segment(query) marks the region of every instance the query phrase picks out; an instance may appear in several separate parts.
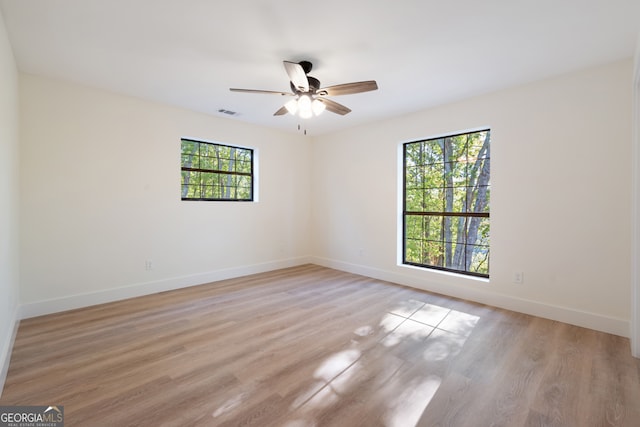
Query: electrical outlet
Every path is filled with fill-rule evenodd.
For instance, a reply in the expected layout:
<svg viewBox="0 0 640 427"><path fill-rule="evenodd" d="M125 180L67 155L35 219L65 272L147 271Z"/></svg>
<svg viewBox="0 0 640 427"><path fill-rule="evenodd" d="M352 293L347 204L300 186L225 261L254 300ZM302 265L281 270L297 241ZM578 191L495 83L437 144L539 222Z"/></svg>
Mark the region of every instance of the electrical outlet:
<svg viewBox="0 0 640 427"><path fill-rule="evenodd" d="M523 282L523 272L514 272L513 275L513 283L518 284L522 284Z"/></svg>
<svg viewBox="0 0 640 427"><path fill-rule="evenodd" d="M145 270L148 271L152 270L153 268L153 264L151 260L146 260L145 263Z"/></svg>

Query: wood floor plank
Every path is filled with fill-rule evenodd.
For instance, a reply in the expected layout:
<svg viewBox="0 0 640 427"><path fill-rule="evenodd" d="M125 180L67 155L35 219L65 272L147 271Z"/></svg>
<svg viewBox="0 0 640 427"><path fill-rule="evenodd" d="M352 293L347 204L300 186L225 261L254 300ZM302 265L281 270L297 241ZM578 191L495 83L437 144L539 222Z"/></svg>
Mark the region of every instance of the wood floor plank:
<svg viewBox="0 0 640 427"><path fill-rule="evenodd" d="M21 321L0 405L64 404L66 426L276 426L280 427L363 426L409 427L424 426L637 426L640 415L640 360L632 358L625 338L443 296L314 265L306 265L177 290Z"/></svg>
<svg viewBox="0 0 640 427"><path fill-rule="evenodd" d="M533 401L542 381L550 354L548 350L552 344L554 329L558 328L552 321L521 315L524 321L520 334L520 345L514 346L509 346L504 349L507 355L493 385L489 387L483 397L479 399L478 406L484 409L477 412L476 417L479 425L489 425L500 426L523 425L529 415L529 404Z"/></svg>

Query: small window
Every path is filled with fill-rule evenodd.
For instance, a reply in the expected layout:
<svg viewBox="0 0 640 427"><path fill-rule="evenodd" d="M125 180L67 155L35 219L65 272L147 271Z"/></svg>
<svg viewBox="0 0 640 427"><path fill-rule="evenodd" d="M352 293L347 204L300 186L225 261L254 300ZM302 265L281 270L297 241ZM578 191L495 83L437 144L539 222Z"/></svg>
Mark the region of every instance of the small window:
<svg viewBox="0 0 640 427"><path fill-rule="evenodd" d="M253 201L253 187L254 183L253 170L253 150L249 149L214 143L183 139L181 139L181 200L217 201Z"/></svg>
<svg viewBox="0 0 640 427"><path fill-rule="evenodd" d="M404 164L403 193L403 263L418 266L489 278L490 194L490 129L475 132L405 143L403 149Z"/></svg>

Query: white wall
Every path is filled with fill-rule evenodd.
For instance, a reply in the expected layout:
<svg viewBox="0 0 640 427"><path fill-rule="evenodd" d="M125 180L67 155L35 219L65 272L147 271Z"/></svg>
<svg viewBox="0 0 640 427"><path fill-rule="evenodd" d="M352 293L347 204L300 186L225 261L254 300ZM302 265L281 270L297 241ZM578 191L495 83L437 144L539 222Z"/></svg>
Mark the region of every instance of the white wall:
<svg viewBox="0 0 640 427"><path fill-rule="evenodd" d="M6 31L3 17L0 12L0 394L6 375L14 334L17 326L18 310L18 281L19 277L18 258L18 224L19 220L18 185L18 158L19 154L18 143L18 74L13 55Z"/></svg>
<svg viewBox="0 0 640 427"><path fill-rule="evenodd" d="M235 120L218 118L36 76L21 75L21 246L21 295L24 316L29 316L292 265L307 261L310 251L307 232L309 224L309 142L307 138L243 124ZM206 202L184 202L180 200L180 139L184 136L256 148L259 165L259 203ZM146 260L152 260L153 270L145 271Z"/></svg>
<svg viewBox="0 0 640 427"><path fill-rule="evenodd" d="M312 223L314 251L318 263L368 275L628 336L630 315L630 212L631 170L629 161L631 132L631 61L624 61L479 97L415 114L316 138L313 147L314 167L312 181L313 206ZM490 126L492 131L491 276L489 282L426 270L398 266L399 175L398 150L402 142ZM515 271L524 272L524 284L511 283Z"/></svg>

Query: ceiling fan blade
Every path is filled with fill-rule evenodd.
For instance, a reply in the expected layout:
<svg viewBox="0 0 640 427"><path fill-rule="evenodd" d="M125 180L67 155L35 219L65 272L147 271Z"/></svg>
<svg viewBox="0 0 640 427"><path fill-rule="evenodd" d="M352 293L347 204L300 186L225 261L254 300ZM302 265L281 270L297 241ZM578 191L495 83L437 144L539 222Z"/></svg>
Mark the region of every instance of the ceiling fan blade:
<svg viewBox="0 0 640 427"><path fill-rule="evenodd" d="M335 85L320 89L318 93L329 96L334 96L352 94L365 92L370 91L377 90L378 88L376 81L370 80L371 81L366 81L343 84Z"/></svg>
<svg viewBox="0 0 640 427"><path fill-rule="evenodd" d="M287 61L283 61L285 69L288 75L290 80L296 88L303 92L309 92L309 85L307 77L302 66L298 63Z"/></svg>
<svg viewBox="0 0 640 427"><path fill-rule="evenodd" d="M279 116L284 115L288 113L288 111L284 105L283 107L282 107L274 113L274 116Z"/></svg>
<svg viewBox="0 0 640 427"><path fill-rule="evenodd" d="M334 113L341 115L345 115L352 111L351 110L351 109L343 105L329 99L323 98L316 98L325 105L327 110Z"/></svg>
<svg viewBox="0 0 640 427"><path fill-rule="evenodd" d="M260 90L250 89L246 89L230 88L230 91L234 92L251 93L268 94L272 94L284 96L292 96L295 94L285 92L275 91Z"/></svg>

